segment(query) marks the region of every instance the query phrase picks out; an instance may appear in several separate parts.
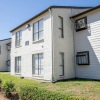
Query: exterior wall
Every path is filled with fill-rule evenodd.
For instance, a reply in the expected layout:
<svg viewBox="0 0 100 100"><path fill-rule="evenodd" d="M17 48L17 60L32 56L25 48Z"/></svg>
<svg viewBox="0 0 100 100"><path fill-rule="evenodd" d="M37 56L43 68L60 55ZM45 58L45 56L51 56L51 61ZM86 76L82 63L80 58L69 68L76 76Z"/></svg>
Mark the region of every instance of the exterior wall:
<svg viewBox="0 0 100 100"><path fill-rule="evenodd" d="M7 45L6 44L11 42L11 39L6 39L4 40L0 40L1 49L0 60L0 71L10 71L10 66L7 66L6 63L7 60L10 60L10 51L7 51Z"/></svg>
<svg viewBox="0 0 100 100"><path fill-rule="evenodd" d="M71 26L71 22L69 18L71 15L72 14L71 9L54 9L52 10L53 18L53 74L54 80L58 80L67 79L75 77L74 68L74 53L73 38L73 34ZM61 69L60 68L60 52L64 52L64 76L60 76ZM59 37L59 32L60 34L59 27L60 27L59 24L60 26L59 16L63 17L63 24L64 34L64 38Z"/></svg>
<svg viewBox="0 0 100 100"><path fill-rule="evenodd" d="M72 9L72 16L78 14L87 10L89 9Z"/></svg>
<svg viewBox="0 0 100 100"><path fill-rule="evenodd" d="M81 17L87 16L87 19L88 29L77 32L75 32L75 45L76 53L82 51L89 51L90 57L90 65L82 65L80 66L76 65L76 69L77 77L82 78L98 79L100 79L100 9L94 11L87 13L89 14L83 15L81 16L76 19L81 18L83 18Z"/></svg>
<svg viewBox="0 0 100 100"><path fill-rule="evenodd" d="M21 76L28 77L36 78L38 79L51 80L52 70L52 53L51 38L51 17L49 12L47 12L29 23L31 25L30 28L25 28L25 26L24 26L17 30L13 33L12 34L12 42L11 57L11 74L14 75L15 75L15 57L20 56L21 56ZM40 77L32 76L32 56L33 54L37 54L38 53L43 53L44 57L44 77ZM44 20L43 26L44 28L44 40L36 42L33 42L33 23L37 22L39 20L43 18ZM15 47L15 35L17 31L20 31L18 30L22 30L22 47L16 48ZM25 41L29 41L29 45L27 46L25 46Z"/></svg>
<svg viewBox="0 0 100 100"><path fill-rule="evenodd" d="M15 72L15 57L20 56L21 56L21 74L20 76L36 78L37 79L52 80L52 78L55 80L67 79L75 77L74 60L74 52L73 35L73 30L71 21L69 17L73 15L78 13L79 12L83 11L83 9L73 9L67 8L69 9L59 8L52 8L50 13L49 11L45 13L39 17L38 17L30 22L31 27L27 29L26 30L25 25L22 26L18 29L12 33L12 40L11 57L11 73L12 75L16 75ZM40 77L32 76L32 55L38 53L43 53L44 55L44 77ZM39 20L43 18L44 20L44 40L33 43L33 23L37 22ZM64 70L65 75L62 77L59 76L60 70L61 72L59 65L60 60L59 55L60 52L64 52L64 58L65 62L64 67L65 67ZM15 47L15 36L16 32L20 31L21 29L22 31L22 47L16 48ZM64 20L64 38L59 38L59 29L58 29L60 24L59 21L58 16L62 16ZM25 41L29 41L29 45L27 46L25 46ZM52 53L52 49L53 51L53 56Z"/></svg>

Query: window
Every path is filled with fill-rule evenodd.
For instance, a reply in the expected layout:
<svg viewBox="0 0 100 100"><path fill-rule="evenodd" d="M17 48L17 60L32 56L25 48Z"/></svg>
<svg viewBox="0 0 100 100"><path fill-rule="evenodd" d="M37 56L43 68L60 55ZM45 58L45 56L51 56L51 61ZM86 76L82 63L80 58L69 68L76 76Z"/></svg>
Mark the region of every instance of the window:
<svg viewBox="0 0 100 100"><path fill-rule="evenodd" d="M15 72L16 74L20 74L21 72L21 57L15 57Z"/></svg>
<svg viewBox="0 0 100 100"><path fill-rule="evenodd" d="M10 66L10 60L8 60L7 62L6 60L6 65L9 66Z"/></svg>
<svg viewBox="0 0 100 100"><path fill-rule="evenodd" d="M87 17L86 17L76 20L75 24L76 28L76 32L84 29L87 29Z"/></svg>
<svg viewBox="0 0 100 100"><path fill-rule="evenodd" d="M1 53L1 44L0 46L0 55Z"/></svg>
<svg viewBox="0 0 100 100"><path fill-rule="evenodd" d="M33 65L33 74L36 75L41 75L42 77L43 73L43 54L42 53L40 54L34 54L33 57L33 61L32 59Z"/></svg>
<svg viewBox="0 0 100 100"><path fill-rule="evenodd" d="M63 38L64 38L63 27L63 19L60 15L59 17L60 23L59 31L60 29L60 37Z"/></svg>
<svg viewBox="0 0 100 100"><path fill-rule="evenodd" d="M25 46L29 45L29 41L26 41L25 44Z"/></svg>
<svg viewBox="0 0 100 100"><path fill-rule="evenodd" d="M7 46L7 51L10 51L11 49L11 43L6 44Z"/></svg>
<svg viewBox="0 0 100 100"><path fill-rule="evenodd" d="M16 47L17 47L21 46L22 38L22 32L20 31L16 33Z"/></svg>
<svg viewBox="0 0 100 100"><path fill-rule="evenodd" d="M64 76L64 53L62 51L60 54L60 76Z"/></svg>
<svg viewBox="0 0 100 100"><path fill-rule="evenodd" d="M90 64L89 57L89 51L84 51L82 52L77 52L76 59L76 63L79 65L89 65Z"/></svg>
<svg viewBox="0 0 100 100"><path fill-rule="evenodd" d="M33 41L37 41L43 39L43 19L42 19L37 22L33 24Z"/></svg>

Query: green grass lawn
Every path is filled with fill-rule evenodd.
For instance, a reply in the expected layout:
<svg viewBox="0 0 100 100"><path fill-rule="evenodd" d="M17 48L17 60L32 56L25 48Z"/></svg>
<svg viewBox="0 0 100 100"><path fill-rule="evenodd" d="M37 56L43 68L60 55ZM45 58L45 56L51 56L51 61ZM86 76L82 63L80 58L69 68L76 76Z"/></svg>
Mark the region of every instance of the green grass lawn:
<svg viewBox="0 0 100 100"><path fill-rule="evenodd" d="M34 85L39 87L44 88L51 91L59 92L70 95L71 96L80 97L78 98L83 97L84 97L88 100L100 100L100 82L98 81L92 81L80 79L67 81L54 83L54 84L49 82L45 83L47 82L36 81L38 80L23 79L18 78L20 77L12 76L8 73L0 72L0 80L1 78L3 82L9 81L13 81L15 84L16 89L19 89L20 86L30 85Z"/></svg>

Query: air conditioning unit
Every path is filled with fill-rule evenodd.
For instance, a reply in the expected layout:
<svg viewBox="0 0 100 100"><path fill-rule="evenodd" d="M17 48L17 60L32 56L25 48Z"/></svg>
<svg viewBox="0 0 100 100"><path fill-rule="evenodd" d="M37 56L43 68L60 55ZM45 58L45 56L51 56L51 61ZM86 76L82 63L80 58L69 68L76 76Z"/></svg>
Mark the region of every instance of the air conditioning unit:
<svg viewBox="0 0 100 100"><path fill-rule="evenodd" d="M86 17L79 19L75 21L76 32L79 31L86 29L87 29L87 17Z"/></svg>

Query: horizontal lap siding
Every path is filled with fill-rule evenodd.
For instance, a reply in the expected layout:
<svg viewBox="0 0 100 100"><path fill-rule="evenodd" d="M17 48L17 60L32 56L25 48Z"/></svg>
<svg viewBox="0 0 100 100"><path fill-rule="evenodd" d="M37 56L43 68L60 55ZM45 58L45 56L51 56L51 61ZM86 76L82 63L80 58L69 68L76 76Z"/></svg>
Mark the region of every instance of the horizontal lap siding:
<svg viewBox="0 0 100 100"><path fill-rule="evenodd" d="M76 71L77 73L77 77L84 78L96 79L100 79L100 12L94 12L87 16L88 28L88 29L81 31L75 33L75 39L76 53L80 51L89 51L90 57L90 65L82 65L80 66L76 65L77 67Z"/></svg>

